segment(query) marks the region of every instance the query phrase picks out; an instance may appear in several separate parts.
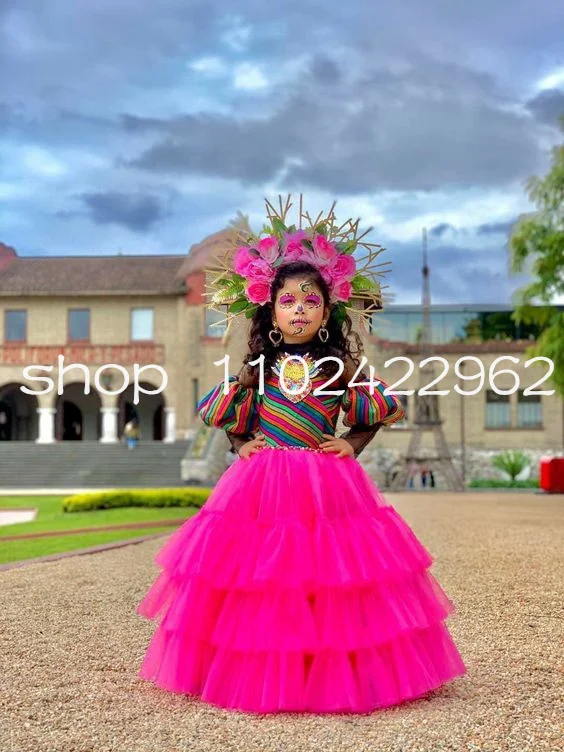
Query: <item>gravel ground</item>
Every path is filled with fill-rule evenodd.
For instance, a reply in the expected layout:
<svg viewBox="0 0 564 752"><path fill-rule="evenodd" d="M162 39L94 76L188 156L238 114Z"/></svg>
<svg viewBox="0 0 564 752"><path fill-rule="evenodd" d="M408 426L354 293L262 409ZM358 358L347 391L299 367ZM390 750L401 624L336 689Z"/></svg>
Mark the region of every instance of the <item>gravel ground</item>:
<svg viewBox="0 0 564 752"><path fill-rule="evenodd" d="M167 693L135 677L154 627L133 612L157 573L152 559L165 538L102 553L24 567L0 573L0 752L173 752L228 751L249 752L344 751L428 752L436 750L492 751L560 750L563 688L562 538L564 497L533 494L412 494L387 497L436 558L432 571L458 607L447 623L468 668L468 673L419 700L367 715L252 715L215 708L193 698Z"/></svg>

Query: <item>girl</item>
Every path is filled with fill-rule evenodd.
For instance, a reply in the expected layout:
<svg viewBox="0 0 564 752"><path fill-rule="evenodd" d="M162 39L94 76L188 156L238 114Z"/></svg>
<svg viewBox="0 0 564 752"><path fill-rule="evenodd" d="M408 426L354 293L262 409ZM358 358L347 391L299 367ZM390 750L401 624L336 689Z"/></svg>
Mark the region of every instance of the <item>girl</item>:
<svg viewBox="0 0 564 752"><path fill-rule="evenodd" d="M197 405L204 423L225 430L238 456L218 480L204 507L172 535L154 560L163 569L136 611L151 620L162 614L138 675L171 692L197 695L210 704L250 712L366 712L414 699L467 672L444 621L455 607L429 570L433 559L401 516L388 504L356 458L379 429L404 418L400 399L384 394L386 383L372 384L351 350L351 339L360 342L340 304L350 291L339 278L338 269L348 268L349 284L353 273L349 263L338 262L343 244L331 243L318 234L287 233L285 225L280 238L239 249L235 262L236 275L247 279L241 311L251 308L249 351L238 375L229 375L209 391ZM348 432L337 438L334 429L341 409ZM296 259L295 243L299 241L305 252ZM248 365L263 354L262 365Z"/></svg>

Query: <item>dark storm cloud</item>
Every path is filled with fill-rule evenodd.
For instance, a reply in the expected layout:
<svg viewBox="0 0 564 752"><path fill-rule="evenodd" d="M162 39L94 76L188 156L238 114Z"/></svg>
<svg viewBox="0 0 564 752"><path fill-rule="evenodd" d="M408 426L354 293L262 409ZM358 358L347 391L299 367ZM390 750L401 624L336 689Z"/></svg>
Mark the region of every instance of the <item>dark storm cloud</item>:
<svg viewBox="0 0 564 752"><path fill-rule="evenodd" d="M456 232L456 228L452 225L448 223L442 223L433 227L429 230L429 234L436 237L442 237L447 231Z"/></svg>
<svg viewBox="0 0 564 752"><path fill-rule="evenodd" d="M268 181L286 169L285 186L290 189L300 186L351 194L383 189L430 191L442 187L503 185L539 168L541 154L529 120L510 109L496 95L494 83L488 75L477 74L457 64L441 63L419 55L400 73L380 64L340 79L333 77L327 85L320 84L315 65L306 69L289 94L273 91L271 112L265 117L248 119L223 115L191 115L158 120L128 115L124 120L124 127L160 131L162 137L128 164L145 170L173 174L200 173L255 183Z"/></svg>
<svg viewBox="0 0 564 752"><path fill-rule="evenodd" d="M476 231L478 235L501 234L507 234L511 229L517 220L518 219L515 219L503 222L485 223L477 226Z"/></svg>
<svg viewBox="0 0 564 752"><path fill-rule="evenodd" d="M336 84L341 78L341 73L337 64L330 58L324 55L317 55L311 62L310 68L313 78L323 84Z"/></svg>
<svg viewBox="0 0 564 752"><path fill-rule="evenodd" d="M154 195L130 194L114 192L106 193L87 193L80 196L84 204L87 208L93 221L98 224L109 224L120 225L137 232L146 231L162 219L165 213L160 199Z"/></svg>
<svg viewBox="0 0 564 752"><path fill-rule="evenodd" d="M541 92L535 97L527 102L527 107L538 119L551 125L559 125L564 115L564 91L560 89L549 89Z"/></svg>
<svg viewBox="0 0 564 752"><path fill-rule="evenodd" d="M430 271L431 298L435 303L462 302L489 303L493 301L503 303L511 301L512 292L526 280L523 275L508 275L508 255L502 244L479 250L466 246L452 244L434 247L431 243L428 248L428 256ZM408 297L417 301L421 299L422 281L422 252L420 243L393 243L387 248L386 259L392 261L391 271L386 277L384 284L389 284L391 293L398 295L400 299Z"/></svg>

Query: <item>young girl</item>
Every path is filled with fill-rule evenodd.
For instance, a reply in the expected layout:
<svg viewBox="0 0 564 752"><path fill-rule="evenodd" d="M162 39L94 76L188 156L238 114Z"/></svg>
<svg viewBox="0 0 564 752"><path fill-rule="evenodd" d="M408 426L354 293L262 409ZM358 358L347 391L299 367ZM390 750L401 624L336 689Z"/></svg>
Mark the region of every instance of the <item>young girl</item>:
<svg viewBox="0 0 564 752"><path fill-rule="evenodd" d="M339 276L339 270L348 269L349 284L354 278L350 263L341 259L353 246L330 242L318 233L287 232L285 225L280 238L252 243L255 254L241 248L235 260L236 273L247 280L244 295L248 304L253 304L248 353L238 375L229 375L204 396L197 408L205 424L224 429L239 457L223 473L202 509L171 536L154 560L163 569L136 611L149 619L161 617L138 675L169 691L197 695L210 704L250 712L366 712L414 699L467 672L444 621L455 607L429 570L434 559L396 510L388 504L356 458L381 426L389 425L405 416L399 399L385 394L386 383L373 385L351 351L352 322L339 305L353 292ZM338 438L334 433L341 409L348 432ZM295 253L296 243L304 248L301 256ZM262 354L264 363L250 366Z"/></svg>

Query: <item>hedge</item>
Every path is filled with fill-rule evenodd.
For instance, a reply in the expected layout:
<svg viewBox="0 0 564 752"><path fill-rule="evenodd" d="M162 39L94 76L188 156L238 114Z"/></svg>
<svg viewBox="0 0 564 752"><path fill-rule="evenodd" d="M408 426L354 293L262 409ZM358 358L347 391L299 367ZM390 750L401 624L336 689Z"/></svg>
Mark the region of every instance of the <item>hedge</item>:
<svg viewBox="0 0 564 752"><path fill-rule="evenodd" d="M531 478L524 480L516 480L512 481L508 479L483 479L478 478L470 480L468 486L471 488L539 488L539 479Z"/></svg>
<svg viewBox="0 0 564 752"><path fill-rule="evenodd" d="M63 512L76 512L127 507L201 507L210 495L212 488L189 487L187 488L138 489L123 489L76 494L65 498L62 504Z"/></svg>

